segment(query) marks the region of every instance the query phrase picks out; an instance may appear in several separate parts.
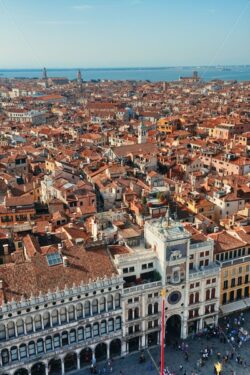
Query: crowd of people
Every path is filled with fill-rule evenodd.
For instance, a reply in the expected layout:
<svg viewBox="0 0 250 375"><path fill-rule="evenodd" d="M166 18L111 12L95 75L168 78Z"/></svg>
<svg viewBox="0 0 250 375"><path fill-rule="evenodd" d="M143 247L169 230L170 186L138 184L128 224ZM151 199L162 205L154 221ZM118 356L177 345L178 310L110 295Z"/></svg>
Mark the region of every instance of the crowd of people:
<svg viewBox="0 0 250 375"><path fill-rule="evenodd" d="M218 375L222 374L220 368L222 369L228 364L232 365L236 363L244 368L248 366L247 362L239 353L240 349L244 343L250 339L250 336L248 332L244 327L245 320L243 312L236 317L225 317L219 326L215 327L207 327L201 332L197 333L192 336L192 340L199 340L203 343L205 337L207 344L202 346L199 353L199 357L196 363L192 363L195 370L187 372L186 365L189 361L191 353L193 357L192 348L192 344L185 341L175 341L173 345L175 350L181 352L179 368L171 371L167 366L164 370L164 375L197 375L206 364L206 363L210 358L214 363L214 374ZM96 368L96 363L92 363L90 369L92 374L105 375L113 372L113 361L109 359L98 372ZM147 371L155 370L152 361L147 359L144 352L142 351L139 356L139 363L147 362ZM227 344L225 351L215 350L215 344L214 337L222 344ZM235 370L228 370L231 375L236 375ZM118 375L124 375L121 370Z"/></svg>

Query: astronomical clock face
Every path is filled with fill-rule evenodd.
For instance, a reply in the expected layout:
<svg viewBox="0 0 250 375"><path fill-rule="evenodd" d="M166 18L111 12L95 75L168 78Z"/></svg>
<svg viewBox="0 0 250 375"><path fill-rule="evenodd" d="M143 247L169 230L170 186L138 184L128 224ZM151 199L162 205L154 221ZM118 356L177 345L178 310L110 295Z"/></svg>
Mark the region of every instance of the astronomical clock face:
<svg viewBox="0 0 250 375"><path fill-rule="evenodd" d="M173 305L178 303L181 299L182 295L179 291L174 291L170 293L167 298L169 304Z"/></svg>

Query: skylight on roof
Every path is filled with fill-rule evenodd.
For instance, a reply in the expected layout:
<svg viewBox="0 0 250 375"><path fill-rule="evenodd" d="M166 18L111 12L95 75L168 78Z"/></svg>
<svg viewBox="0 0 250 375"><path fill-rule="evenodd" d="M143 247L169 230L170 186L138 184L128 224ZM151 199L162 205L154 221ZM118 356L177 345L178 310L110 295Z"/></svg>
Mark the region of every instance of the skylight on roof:
<svg viewBox="0 0 250 375"><path fill-rule="evenodd" d="M52 266L57 265L62 263L62 258L60 254L58 253L53 253L46 255L47 261L49 266Z"/></svg>

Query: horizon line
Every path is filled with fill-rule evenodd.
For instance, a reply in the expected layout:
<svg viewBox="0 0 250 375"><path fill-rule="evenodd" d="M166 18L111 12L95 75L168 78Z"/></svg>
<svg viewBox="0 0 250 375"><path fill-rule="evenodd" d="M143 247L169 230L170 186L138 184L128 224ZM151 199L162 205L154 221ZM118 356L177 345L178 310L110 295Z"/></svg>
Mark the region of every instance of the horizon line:
<svg viewBox="0 0 250 375"><path fill-rule="evenodd" d="M250 63L245 64L244 63L240 64L226 64L204 65L186 65L154 66L121 66L107 67L109 66L101 67L49 67L45 67L47 71L54 70L113 70L122 70L126 69L130 70L137 69L145 69L143 70L152 69L159 69L180 68L204 68L225 67L249 67ZM19 70L23 71L32 70L39 71L43 69L44 67L38 68L39 67L21 68L1 68L0 66L0 71L8 71Z"/></svg>

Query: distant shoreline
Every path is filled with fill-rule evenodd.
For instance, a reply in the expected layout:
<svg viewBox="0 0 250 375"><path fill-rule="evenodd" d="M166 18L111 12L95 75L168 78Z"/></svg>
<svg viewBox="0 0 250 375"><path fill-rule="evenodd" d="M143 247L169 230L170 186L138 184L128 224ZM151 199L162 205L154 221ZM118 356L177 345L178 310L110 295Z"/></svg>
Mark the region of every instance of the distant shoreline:
<svg viewBox="0 0 250 375"><path fill-rule="evenodd" d="M109 71L140 70L157 70L180 69L185 69L189 70L196 69L200 70L201 69L212 69L235 68L250 68L250 64L243 64L239 65L205 65L193 66L189 65L175 66L161 66L157 67L157 66L142 67L138 66L132 67L97 67L89 68L91 67L84 68L86 67L58 68L52 68L48 67L46 71L74 71L78 70L89 71ZM0 68L0 72L25 71L42 71L42 68Z"/></svg>
<svg viewBox="0 0 250 375"><path fill-rule="evenodd" d="M164 81L169 82L178 80L182 76L191 76L193 71L197 71L199 76L205 81L218 80L230 81L234 80L241 81L250 81L250 65L218 65L214 66L184 66L148 67L120 67L88 68L47 68L48 77L55 77L57 76L66 77L70 80L76 79L78 69L81 69L84 81L99 80L118 80L123 81L127 80L136 81L150 81L155 82ZM31 69L23 68L17 69L0 69L0 79L6 78L13 79L37 79L42 77L42 68L35 68Z"/></svg>

